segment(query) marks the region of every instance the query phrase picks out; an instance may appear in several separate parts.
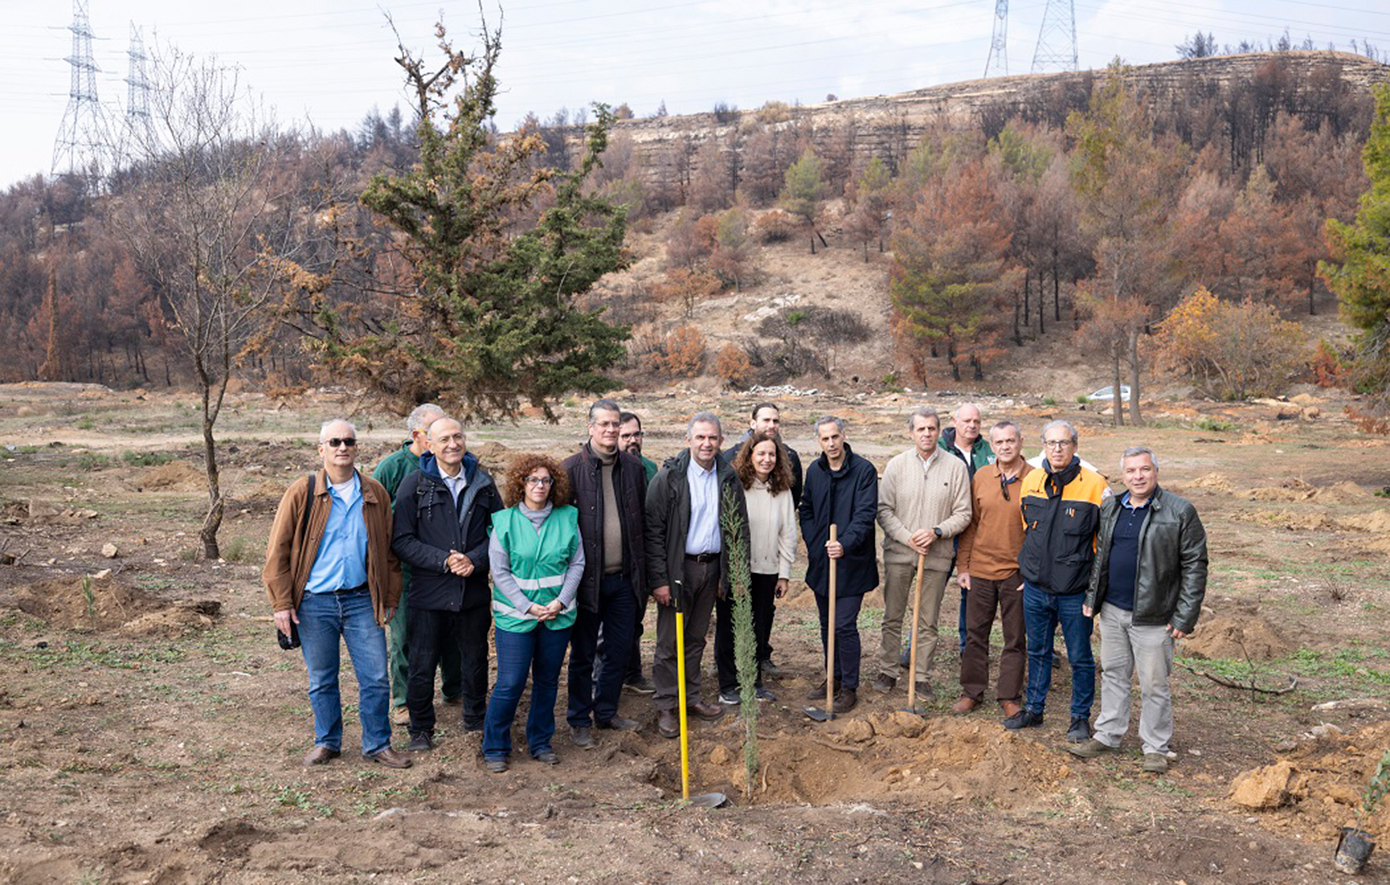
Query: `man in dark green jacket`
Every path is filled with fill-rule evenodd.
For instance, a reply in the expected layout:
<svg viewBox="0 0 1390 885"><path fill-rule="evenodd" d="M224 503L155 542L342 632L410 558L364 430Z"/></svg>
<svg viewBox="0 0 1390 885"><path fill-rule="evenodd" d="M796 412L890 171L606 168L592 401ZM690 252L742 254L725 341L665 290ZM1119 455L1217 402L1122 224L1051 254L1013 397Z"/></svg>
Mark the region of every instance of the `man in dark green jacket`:
<svg viewBox="0 0 1390 885"><path fill-rule="evenodd" d="M416 407L407 418L407 427L410 437L395 451L379 462L373 472L373 477L384 486L393 502L403 478L419 469L419 457L429 451L427 434L429 425L444 415L443 409L434 403L425 403ZM407 603L411 577L410 566L402 563L402 585L401 600L389 625L388 638L388 669L390 678L393 723L404 726L410 720L406 704L408 664L407 631L408 607ZM456 646L445 645L440 664L442 694L446 704L454 705L460 702L462 691L461 658Z"/></svg>
<svg viewBox="0 0 1390 885"><path fill-rule="evenodd" d="M1067 749L1080 758L1092 758L1117 749L1130 724L1131 677L1137 669L1141 691L1139 733L1143 748L1143 771L1160 774L1166 771L1173 723L1169 683L1175 641L1194 631L1207 584L1208 558L1205 530L1191 503L1158 487L1158 459L1149 447L1126 449L1121 458L1122 479L1128 491L1118 498L1110 497L1101 506L1096 555L1082 612L1095 618L1102 641L1101 709L1092 740Z"/></svg>

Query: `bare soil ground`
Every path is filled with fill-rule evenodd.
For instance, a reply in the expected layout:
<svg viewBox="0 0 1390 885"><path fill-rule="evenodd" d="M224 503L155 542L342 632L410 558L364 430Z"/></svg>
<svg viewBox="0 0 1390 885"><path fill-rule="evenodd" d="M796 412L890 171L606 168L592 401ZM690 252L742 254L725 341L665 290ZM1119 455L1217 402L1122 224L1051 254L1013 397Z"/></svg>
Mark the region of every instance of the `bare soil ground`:
<svg viewBox="0 0 1390 885"><path fill-rule="evenodd" d="M345 757L313 772L298 765L312 738L302 658L277 648L258 574L266 530L282 488L316 461L310 441L325 414L352 410L352 398L326 391L289 403L240 393L220 424L229 507L220 562L199 561L194 540L205 500L193 399L67 384L0 387L0 866L0 880L19 883L384 882L790 882L1323 883L1348 881L1330 866L1337 829L1352 822L1361 788L1390 739L1390 576L1390 499L1390 440L1362 436L1321 392L1298 403L1148 403L1149 427L1114 429L1058 391L1059 406L1035 396L981 396L987 421L1011 416L1033 437L1047 416L1067 416L1082 425L1082 455L1105 469L1124 446L1144 442L1160 451L1164 484L1195 501L1212 539L1210 600L1196 635L1182 643L1174 687L1178 721L1173 768L1164 777L1143 776L1132 735L1118 756L1085 764L1063 752L1068 671L1058 671L1044 728L1006 734L992 702L967 717L950 717L958 666L948 637L930 675L940 691L924 718L901 712L906 697L865 692L853 714L823 726L802 716L803 697L822 673L813 604L804 589L781 603L773 639L784 675L758 716L762 767L745 798L740 720L693 724L694 789L727 791L735 806L712 811L681 807L677 743L658 736L649 699L625 694L621 712L644 723L636 734L599 733L599 749L581 752L560 735L555 769L520 759L506 776L489 775L448 707L442 745L407 772L387 771L356 756L355 683L345 675ZM831 410L850 419L852 445L880 465L907 444L899 425L915 396L866 393L785 399L789 441L811 454L810 417ZM572 403L557 428L534 421L471 429L470 446L497 468L516 450L569 451L583 434L582 405ZM652 457L676 452L687 414L715 401L688 393L622 396L646 418ZM357 413L368 467L399 443L398 419ZM872 595L861 620L868 674L881 610ZM1384 844L1359 881L1390 883L1390 849ZM1272 696L1220 686L1199 673L1276 690L1297 679L1295 690ZM716 405L736 425L753 398L728 396ZM942 635L953 638L957 601L947 594ZM1390 814L1366 822L1382 843L1390 843ZM961 397L941 395L927 401L949 409Z"/></svg>

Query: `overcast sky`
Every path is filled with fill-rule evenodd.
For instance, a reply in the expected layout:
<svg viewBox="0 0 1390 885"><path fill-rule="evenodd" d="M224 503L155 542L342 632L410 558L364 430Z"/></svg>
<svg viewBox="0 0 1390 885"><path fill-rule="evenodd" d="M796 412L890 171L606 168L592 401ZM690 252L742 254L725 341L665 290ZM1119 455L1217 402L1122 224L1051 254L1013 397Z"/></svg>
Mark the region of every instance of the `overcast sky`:
<svg viewBox="0 0 1390 885"><path fill-rule="evenodd" d="M508 129L529 110L545 118L559 108L579 109L594 101L629 104L638 116L650 115L663 100L671 114L708 110L718 101L749 109L770 100L814 103L833 93L841 98L884 94L977 78L985 72L995 0L507 0L484 0L490 22L503 24L499 126ZM88 0L100 100L119 114L125 103L131 23L143 29L147 50L164 43L237 65L284 122L309 120L322 129L354 128L372 107L405 106L399 70L392 60L397 43L385 19L388 11L408 47L430 48L432 24L441 16L460 42L470 42L480 19L475 2L327 0L242 0L216 3L181 0ZM1101 68L1117 55L1134 64L1173 59L1174 45L1196 30L1213 32L1218 43L1276 39L1287 27L1296 42L1310 35L1320 48L1332 43L1340 50L1365 40L1390 52L1390 5L1383 0L1074 0L1080 65ZM0 145L0 188L50 169L54 142L69 97L72 12L70 0L0 0L0 110L6 123ZM1009 73L1028 73L1047 0L1012 0L1008 32Z"/></svg>

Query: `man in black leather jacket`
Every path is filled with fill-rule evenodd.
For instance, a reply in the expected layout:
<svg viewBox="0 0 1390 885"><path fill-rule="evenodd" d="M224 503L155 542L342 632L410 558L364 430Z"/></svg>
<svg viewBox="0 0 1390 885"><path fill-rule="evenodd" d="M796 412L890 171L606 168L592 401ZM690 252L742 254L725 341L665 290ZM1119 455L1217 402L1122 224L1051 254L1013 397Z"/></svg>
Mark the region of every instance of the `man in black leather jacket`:
<svg viewBox="0 0 1390 885"><path fill-rule="evenodd" d="M1102 643L1101 709L1092 740L1068 749L1080 758L1091 758L1117 749L1130 723L1131 676L1137 669L1141 690L1140 736L1143 747L1143 771L1158 774L1166 772L1173 721L1169 684L1175 641L1194 631L1204 596L1208 567L1206 532L1190 502L1159 487L1157 456L1147 447L1126 448L1121 459L1121 473L1127 492L1102 503L1096 556L1082 613L1095 616Z"/></svg>

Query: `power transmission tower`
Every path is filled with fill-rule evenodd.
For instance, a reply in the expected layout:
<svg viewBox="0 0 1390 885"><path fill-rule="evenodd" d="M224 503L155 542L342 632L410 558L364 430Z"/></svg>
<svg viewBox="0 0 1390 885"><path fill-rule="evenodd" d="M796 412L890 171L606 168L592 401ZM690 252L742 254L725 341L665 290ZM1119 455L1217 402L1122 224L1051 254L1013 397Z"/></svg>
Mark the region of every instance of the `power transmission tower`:
<svg viewBox="0 0 1390 885"><path fill-rule="evenodd" d="M1079 69L1075 23L1074 0L1047 0L1045 11L1032 64L1032 74L1050 71L1074 71Z"/></svg>
<svg viewBox="0 0 1390 885"><path fill-rule="evenodd" d="M985 78L1008 75L1007 52L1007 28L1008 0L996 0L991 46L989 51L985 73Z"/></svg>
<svg viewBox="0 0 1390 885"><path fill-rule="evenodd" d="M125 79L128 89L127 99L118 155L112 159L118 168L124 166L130 156L149 148L153 131L150 113L150 86L146 65L148 58L145 52L142 31L131 22L131 33L128 51L128 73Z"/></svg>
<svg viewBox="0 0 1390 885"><path fill-rule="evenodd" d="M55 142L51 173L89 175L98 168L103 152L103 116L96 89L96 74L99 70L94 60L92 47L93 33L89 22L86 0L74 0L74 15L72 24L67 28L73 34L71 55L65 59L71 65L71 82L69 99Z"/></svg>

